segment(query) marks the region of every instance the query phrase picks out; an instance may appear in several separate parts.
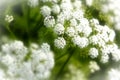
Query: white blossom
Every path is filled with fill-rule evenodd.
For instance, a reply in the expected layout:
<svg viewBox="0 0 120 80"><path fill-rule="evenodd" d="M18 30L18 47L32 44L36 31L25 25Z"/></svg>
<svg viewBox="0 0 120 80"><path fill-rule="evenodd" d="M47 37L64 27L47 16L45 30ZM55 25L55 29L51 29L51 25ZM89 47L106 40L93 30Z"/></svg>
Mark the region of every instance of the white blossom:
<svg viewBox="0 0 120 80"><path fill-rule="evenodd" d="M90 57L92 58L96 58L99 54L97 49L95 48L90 48L89 53Z"/></svg>
<svg viewBox="0 0 120 80"><path fill-rule="evenodd" d="M70 37L74 37L76 35L76 31L75 31L74 27L67 27L66 32L66 34Z"/></svg>
<svg viewBox="0 0 120 80"><path fill-rule="evenodd" d="M66 44L66 40L62 37L58 37L58 38L54 40L54 45L58 48L64 49L62 48L64 48Z"/></svg>
<svg viewBox="0 0 120 80"><path fill-rule="evenodd" d="M73 43L81 48L82 48L86 47L89 43L88 39L86 37L74 36L72 39L72 41Z"/></svg>
<svg viewBox="0 0 120 80"><path fill-rule="evenodd" d="M55 20L53 16L49 16L45 17L44 21L44 25L49 28L50 27L54 27L55 23Z"/></svg>
<svg viewBox="0 0 120 80"><path fill-rule="evenodd" d="M45 5L42 7L41 7L40 11L41 13L44 17L49 16L50 16L51 12L51 8Z"/></svg>
<svg viewBox="0 0 120 80"><path fill-rule="evenodd" d="M62 24L58 23L59 24L56 24L54 28L54 32L59 35L64 34L64 30L65 30L64 26Z"/></svg>

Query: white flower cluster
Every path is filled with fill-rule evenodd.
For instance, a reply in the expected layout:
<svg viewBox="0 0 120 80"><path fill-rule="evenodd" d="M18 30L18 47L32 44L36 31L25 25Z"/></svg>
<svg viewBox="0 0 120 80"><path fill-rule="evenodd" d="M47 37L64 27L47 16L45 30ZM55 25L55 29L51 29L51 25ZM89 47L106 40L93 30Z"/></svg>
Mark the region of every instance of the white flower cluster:
<svg viewBox="0 0 120 80"><path fill-rule="evenodd" d="M44 24L45 26L53 29L53 31L58 37L59 38L55 39L54 43L57 48L61 48L62 49L66 46L67 42L67 40L70 40L71 42L72 43L80 48L85 48L90 46L93 48L90 48L88 52L89 52L88 55L90 55L91 58L98 58L96 57L100 56L101 62L104 63L108 62L109 58L109 54L112 54L113 60L118 61L120 60L120 55L119 57L120 52L119 48L117 46L114 42L115 34L115 32L107 26L105 25L100 25L98 20L93 18L94 19L88 20L88 19L84 17L84 12L82 10L81 5L81 1L79 0L73 0L75 1L67 0L62 0L59 5L56 3L51 1L52 5L51 6L47 5L43 5L41 8L41 13L44 17ZM52 9L53 7L51 7L53 4L54 8L56 7L56 11ZM78 4L81 6L76 6ZM52 14L50 13L54 13L54 15ZM68 38L70 39L65 39ZM56 6L54 6L55 4Z"/></svg>
<svg viewBox="0 0 120 80"><path fill-rule="evenodd" d="M71 38L73 39L71 40L73 43L81 48L82 48L86 47L89 43L88 38L87 38L90 34L92 31L91 27L89 26L89 22L85 17L84 19L83 12L81 9L81 7L76 6L77 4L81 5L81 1L76 0L73 2L70 1L72 0L62 0L59 5L57 3L53 3L53 4L52 8L51 6L43 5L45 6L41 7L41 14L45 17L44 21L44 25L47 27L53 27L53 30L55 34L57 34L60 38L61 36L62 35L66 35ZM55 38L55 45L56 47L60 48L64 48L66 44L66 41L63 36L62 39L63 40L56 40ZM55 19L55 16L50 13L54 13L57 17ZM63 47L59 47L58 46L61 46L62 43ZM48 17L52 17L52 19L50 18ZM79 41L78 39L79 36ZM56 44L57 42L57 45Z"/></svg>
<svg viewBox="0 0 120 80"><path fill-rule="evenodd" d="M89 54L91 57L92 58L96 58L98 56L98 52L101 52L99 53L101 56L101 62L104 63L108 62L109 58L109 54L111 54L113 58L113 60L118 61L120 60L120 55L119 57L120 51L120 50L116 44L114 43L115 33L114 31L107 26L106 25L104 26L100 25L98 21L96 20L98 19L93 19L89 22L91 22L91 25L93 32L96 32L90 36L89 39L90 44L92 44L92 45L97 47L95 48L90 49Z"/></svg>
<svg viewBox="0 0 120 80"><path fill-rule="evenodd" d="M120 10L119 3L120 5L120 0L115 0L117 1L111 0L105 0L108 2L104 4L102 4L101 10L105 13L109 14L109 11L111 13L112 11L113 15L110 14L110 17L112 21L115 25L115 29L118 30L120 30Z"/></svg>
<svg viewBox="0 0 120 80"><path fill-rule="evenodd" d="M30 48L29 49L26 47L24 45L21 41L14 41L14 42L7 44L2 45L2 50L0 54L0 64L3 64L1 65L0 66L0 80L43 80L49 77L50 76L50 72L51 70L54 66L54 58L53 54L50 50L50 46L46 43L43 43L40 48L37 44L31 44Z"/></svg>

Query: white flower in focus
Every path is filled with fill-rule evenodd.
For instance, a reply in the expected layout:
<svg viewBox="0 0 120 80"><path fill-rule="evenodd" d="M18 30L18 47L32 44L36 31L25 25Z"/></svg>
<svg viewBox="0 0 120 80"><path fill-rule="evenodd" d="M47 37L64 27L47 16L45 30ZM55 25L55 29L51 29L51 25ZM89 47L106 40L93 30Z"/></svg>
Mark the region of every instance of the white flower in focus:
<svg viewBox="0 0 120 80"><path fill-rule="evenodd" d="M64 49L63 48L65 47L66 43L65 39L62 37L58 37L58 38L54 40L54 45L58 48Z"/></svg>
<svg viewBox="0 0 120 80"><path fill-rule="evenodd" d="M74 37L76 35L76 31L75 31L74 27L67 27L66 32L66 34L70 37Z"/></svg>
<svg viewBox="0 0 120 80"><path fill-rule="evenodd" d="M50 16L51 12L51 8L47 6L43 5L45 6L41 7L40 11L41 13L44 17L49 16Z"/></svg>
<svg viewBox="0 0 120 80"><path fill-rule="evenodd" d="M56 24L54 28L54 32L58 35L64 34L64 30L65 30L64 26L62 24L58 23L59 24Z"/></svg>
<svg viewBox="0 0 120 80"><path fill-rule="evenodd" d="M7 21L9 23L13 21L14 19L15 18L11 15L6 15L5 17L5 21Z"/></svg>
<svg viewBox="0 0 120 80"><path fill-rule="evenodd" d="M99 55L98 50L99 49L94 48L90 48L89 53L89 54L91 58L95 58Z"/></svg>
<svg viewBox="0 0 120 80"><path fill-rule="evenodd" d="M85 37L81 37L81 38L80 42L78 46L81 48L87 47L89 43L88 39Z"/></svg>
<svg viewBox="0 0 120 80"><path fill-rule="evenodd" d="M44 21L44 25L49 28L50 27L54 27L55 21L54 17L52 16L49 16L45 17Z"/></svg>
<svg viewBox="0 0 120 80"><path fill-rule="evenodd" d="M89 64L89 68L92 74L93 73L96 71L100 70L100 68L96 62L94 61L90 61Z"/></svg>
<svg viewBox="0 0 120 80"><path fill-rule="evenodd" d="M73 43L81 48L82 48L86 47L89 43L88 39L86 37L74 36L72 39L72 41Z"/></svg>

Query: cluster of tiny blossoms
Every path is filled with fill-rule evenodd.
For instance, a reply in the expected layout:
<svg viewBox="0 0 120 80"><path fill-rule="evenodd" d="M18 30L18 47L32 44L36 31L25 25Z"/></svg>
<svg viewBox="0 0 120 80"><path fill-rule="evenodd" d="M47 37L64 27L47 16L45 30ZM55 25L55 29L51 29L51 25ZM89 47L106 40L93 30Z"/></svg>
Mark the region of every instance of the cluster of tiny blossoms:
<svg viewBox="0 0 120 80"><path fill-rule="evenodd" d="M44 1L43 4L47 2L51 3L53 5L43 5L40 9L40 11L44 18L44 25L48 28L54 29L53 30L53 32L59 37L54 40L54 44L57 48L62 49L66 46L68 41L69 41L80 48L84 48L89 47L89 52L88 50L88 55L93 59L99 57L100 57L100 61L103 63L105 63L109 61L109 54L111 54L113 60L118 61L120 60L120 55L119 57L120 51L118 47L114 42L115 34L115 32L107 26L105 25L100 25L98 20L93 18L94 19L88 20L88 19L84 17L84 12L81 7L82 5L80 0L73 0L75 1L67 0L63 0L56 2L58 1L51 1L47 0L49 1ZM40 0L42 1L44 0ZM69 40L68 39L69 37Z"/></svg>
<svg viewBox="0 0 120 80"><path fill-rule="evenodd" d="M50 76L50 72L51 70L54 66L54 58L53 54L50 49L50 47L47 43L43 43L40 48L39 45L32 43L31 44L30 48L25 47L23 43L24 42L18 41L16 39L16 41L2 45L0 56L0 65L1 63L0 70L0 80L43 80L49 77Z"/></svg>

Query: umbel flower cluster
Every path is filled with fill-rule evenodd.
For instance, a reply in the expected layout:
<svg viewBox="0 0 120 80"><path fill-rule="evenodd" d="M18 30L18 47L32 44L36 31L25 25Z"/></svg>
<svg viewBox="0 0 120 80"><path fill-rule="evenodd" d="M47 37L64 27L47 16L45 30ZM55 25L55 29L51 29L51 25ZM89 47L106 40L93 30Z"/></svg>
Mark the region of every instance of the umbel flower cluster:
<svg viewBox="0 0 120 80"><path fill-rule="evenodd" d="M44 1L43 3L51 2L52 5L53 3L52 7L48 5L43 5L40 10L41 13L44 17L44 24L47 28L51 28L56 35L58 36L54 41L54 45L58 48L63 49L69 42L73 44L74 45L78 46L80 49L85 48L91 46L88 50L88 56L89 54L91 58L96 58L100 56L100 60L103 64L104 63L108 62L110 53L112 55L112 59L116 61L119 61L120 59L120 50L119 50L117 45L114 42L115 34L114 30L110 29L107 25L100 25L98 20L93 18L93 19L88 20L88 19L84 17L84 11L83 11L81 6L76 6L78 5L82 5L81 2L81 1L76 0L73 2L70 1L72 0L62 0L60 4L58 5L56 1L56 3L51 1ZM55 16L51 14L54 13L55 15ZM67 40L66 38L67 36ZM69 37L69 41L68 39Z"/></svg>
<svg viewBox="0 0 120 80"><path fill-rule="evenodd" d="M97 19L97 17L94 18L94 14L93 13L92 17L88 17L87 8L91 10L93 6L94 0L38 0L26 0L20 9L20 11L17 11L13 6L13 12L4 16L4 20L6 25L4 27L6 31L6 29L10 32L10 36L7 31L5 34L9 35L7 41L4 41L0 42L0 80L98 80L90 77L96 72L101 72L107 68L109 68L105 80L119 80L120 71L117 69L111 68L110 64L113 62L114 63L119 63L120 59L120 51L119 47L115 42L116 33L115 32L111 27L105 24L103 24L101 20L99 21L100 18ZM14 12L18 14L19 18L16 14L14 16ZM25 6L28 10L23 9ZM116 15L117 13L120 10L116 11ZM113 75L115 75L115 78L113 78ZM116 21L118 18L115 17ZM16 7L19 9L19 6ZM10 11L6 11L6 13L8 12ZM103 69L104 67L105 65L105 69ZM88 79L89 77L92 79ZM105 5L104 8L106 8ZM103 4L102 7L103 9ZM10 39L11 41L8 40ZM119 74L117 75L114 74Z"/></svg>
<svg viewBox="0 0 120 80"><path fill-rule="evenodd" d="M39 47L40 46L34 43L31 44L30 49L29 49L26 47L25 46L21 41L15 41L13 42L4 44L3 46L2 44L2 49L0 57L0 63L2 66L0 68L0 79L3 80L42 80L48 78L50 76L50 72L51 70L54 66L54 58L53 54L50 50L50 46L46 43L44 43Z"/></svg>

